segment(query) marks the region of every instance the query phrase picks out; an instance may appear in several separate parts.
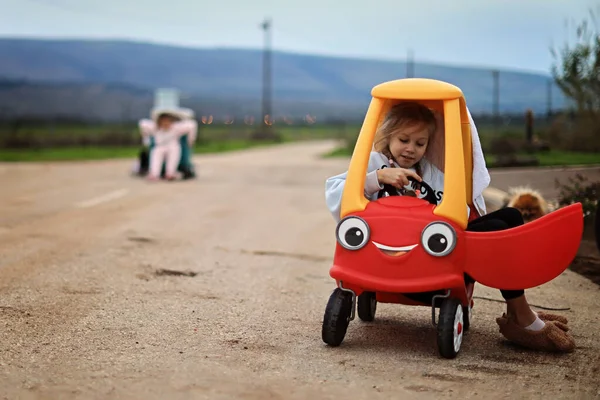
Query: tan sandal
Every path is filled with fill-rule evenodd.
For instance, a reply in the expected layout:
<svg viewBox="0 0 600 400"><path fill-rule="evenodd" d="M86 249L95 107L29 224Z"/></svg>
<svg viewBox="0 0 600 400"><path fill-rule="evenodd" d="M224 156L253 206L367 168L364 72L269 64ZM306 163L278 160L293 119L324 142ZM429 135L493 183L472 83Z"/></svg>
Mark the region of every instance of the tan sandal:
<svg viewBox="0 0 600 400"><path fill-rule="evenodd" d="M512 342L531 349L552 352L573 352L575 348L575 342L571 335L567 333L569 329L566 324L559 321L545 321L545 327L538 331L533 331L520 327L515 321L503 314L504 315L496 320L502 334L507 339Z"/></svg>
<svg viewBox="0 0 600 400"><path fill-rule="evenodd" d="M545 322L550 321L557 321L562 323L563 324L567 324L568 322L567 318L566 317L554 314L542 312L536 312L539 318Z"/></svg>

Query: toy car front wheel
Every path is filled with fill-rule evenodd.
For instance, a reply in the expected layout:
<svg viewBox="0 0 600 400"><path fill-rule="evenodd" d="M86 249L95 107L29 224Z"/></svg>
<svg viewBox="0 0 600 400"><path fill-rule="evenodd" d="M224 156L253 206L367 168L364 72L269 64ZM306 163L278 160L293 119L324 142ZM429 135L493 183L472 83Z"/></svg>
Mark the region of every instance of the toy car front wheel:
<svg viewBox="0 0 600 400"><path fill-rule="evenodd" d="M439 353L442 357L450 359L455 358L459 351L461 346L464 330L464 315L463 308L460 301L454 298L447 298L441 304L439 320L437 328L437 340Z"/></svg>
<svg viewBox="0 0 600 400"><path fill-rule="evenodd" d="M357 303L357 309L359 318L363 321L369 322L374 320L377 304L376 296L374 292L364 292L358 296Z"/></svg>
<svg viewBox="0 0 600 400"><path fill-rule="evenodd" d="M331 346L339 346L342 342L345 336L350 320L353 304L352 294L350 292L342 291L340 288L336 288L331 295L327 304L324 316L322 330L322 338L325 343Z"/></svg>

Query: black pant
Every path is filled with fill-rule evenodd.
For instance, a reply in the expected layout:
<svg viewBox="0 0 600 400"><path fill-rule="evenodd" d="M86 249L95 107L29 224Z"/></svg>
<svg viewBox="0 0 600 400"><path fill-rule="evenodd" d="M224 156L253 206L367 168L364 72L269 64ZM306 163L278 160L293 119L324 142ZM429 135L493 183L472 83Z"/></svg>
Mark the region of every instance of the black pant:
<svg viewBox="0 0 600 400"><path fill-rule="evenodd" d="M468 223L466 231L482 232L497 231L515 227L525 224L521 213L516 208L506 207L480 217ZM524 290L501 290L502 297L506 300L510 300L521 296L524 294ZM465 279L467 283L475 283L474 279L465 274Z"/></svg>
<svg viewBox="0 0 600 400"><path fill-rule="evenodd" d="M149 151L146 147L140 151L139 155L140 165L140 172L146 173L149 169Z"/></svg>

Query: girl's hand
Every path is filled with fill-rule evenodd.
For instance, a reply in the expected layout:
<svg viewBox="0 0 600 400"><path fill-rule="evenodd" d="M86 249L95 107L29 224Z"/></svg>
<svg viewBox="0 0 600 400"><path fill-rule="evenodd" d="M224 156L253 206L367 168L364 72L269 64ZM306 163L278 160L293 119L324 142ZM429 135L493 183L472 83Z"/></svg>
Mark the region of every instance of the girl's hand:
<svg viewBox="0 0 600 400"><path fill-rule="evenodd" d="M408 178L412 177L420 182L422 181L421 177L415 172L407 169L401 168L384 168L377 171L377 177L380 184L389 184L399 189L409 184Z"/></svg>

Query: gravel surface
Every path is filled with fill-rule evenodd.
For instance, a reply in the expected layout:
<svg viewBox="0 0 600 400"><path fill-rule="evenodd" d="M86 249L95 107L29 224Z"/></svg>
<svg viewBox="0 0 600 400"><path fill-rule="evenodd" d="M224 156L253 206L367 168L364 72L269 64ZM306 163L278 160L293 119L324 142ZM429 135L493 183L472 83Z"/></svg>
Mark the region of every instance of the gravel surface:
<svg viewBox="0 0 600 400"><path fill-rule="evenodd" d="M335 283L328 275L334 247L334 222L324 205L324 179L347 168L347 159L325 160L318 157L335 145L330 142L307 142L197 158L199 177L195 181L151 183L127 176L132 160L77 163L0 164L0 328L0 398L123 399L308 399L391 399L467 398L588 399L600 397L600 342L598 310L600 291L592 282L568 270L550 284L527 291L531 304L563 308L579 348L570 355L536 353L505 343L494 320L505 310L502 303L476 299L473 323L456 360L439 358L429 308L379 304L374 323L352 321L343 345L330 349L321 342L321 324L325 306ZM475 294L501 300L498 291L478 285ZM493 174L500 187L517 174ZM548 171L522 174L534 183Z"/></svg>

